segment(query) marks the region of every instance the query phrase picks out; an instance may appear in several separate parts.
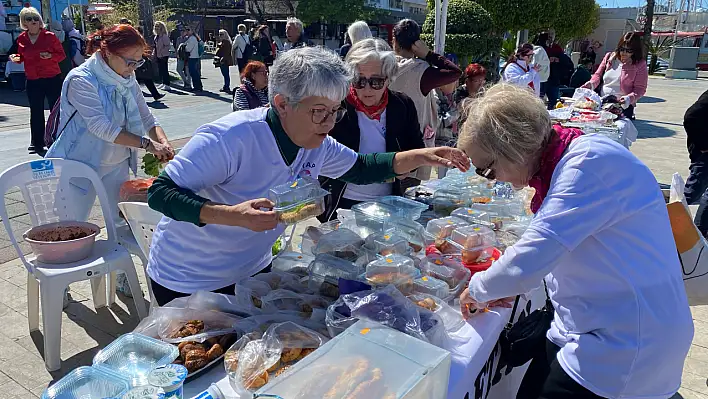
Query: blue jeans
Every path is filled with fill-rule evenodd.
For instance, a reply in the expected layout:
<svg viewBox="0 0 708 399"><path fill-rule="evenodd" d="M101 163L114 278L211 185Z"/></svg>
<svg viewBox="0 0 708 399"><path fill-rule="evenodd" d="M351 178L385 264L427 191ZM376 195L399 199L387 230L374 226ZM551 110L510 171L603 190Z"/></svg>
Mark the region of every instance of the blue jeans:
<svg viewBox="0 0 708 399"><path fill-rule="evenodd" d="M230 75L229 66L227 65L221 65L220 68L222 74L224 79L224 84L223 89L228 90L230 90Z"/></svg>
<svg viewBox="0 0 708 399"><path fill-rule="evenodd" d="M554 109L560 97L560 88L558 84L549 82L545 82L545 93L548 99L547 109L551 110Z"/></svg>
<svg viewBox="0 0 708 399"><path fill-rule="evenodd" d="M200 63L200 58L190 58L188 61L188 67L194 89L199 91L203 90L203 88L199 71L198 66Z"/></svg>

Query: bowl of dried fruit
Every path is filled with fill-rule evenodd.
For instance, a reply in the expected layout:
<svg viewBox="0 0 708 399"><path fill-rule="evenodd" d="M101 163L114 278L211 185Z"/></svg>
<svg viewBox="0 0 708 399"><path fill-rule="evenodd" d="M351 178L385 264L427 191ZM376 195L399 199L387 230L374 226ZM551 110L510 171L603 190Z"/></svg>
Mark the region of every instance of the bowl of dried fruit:
<svg viewBox="0 0 708 399"><path fill-rule="evenodd" d="M62 264L75 262L86 258L90 255L94 245L96 237L100 231L100 227L92 223L73 221L63 221L34 227L26 231L23 236L24 240L29 244L33 252L37 257L38 262L52 264Z"/></svg>

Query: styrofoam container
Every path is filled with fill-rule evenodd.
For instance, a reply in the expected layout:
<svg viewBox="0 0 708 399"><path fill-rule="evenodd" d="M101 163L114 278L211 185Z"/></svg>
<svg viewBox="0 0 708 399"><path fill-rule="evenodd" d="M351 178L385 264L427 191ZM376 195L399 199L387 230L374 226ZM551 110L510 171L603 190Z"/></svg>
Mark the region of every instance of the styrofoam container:
<svg viewBox="0 0 708 399"><path fill-rule="evenodd" d="M179 355L177 346L143 335L135 333L129 333L121 336L96 354L93 360L93 366L106 369L127 378L133 387L148 384L147 377L150 371L159 366L172 363Z"/></svg>
<svg viewBox="0 0 708 399"><path fill-rule="evenodd" d="M257 394L277 395L283 398L323 398L329 392L336 398L346 397L377 398L416 399L445 398L447 394L451 361L450 352L400 332L371 321L360 320L289 369L284 374L258 390ZM355 388L358 395L353 395Z"/></svg>
<svg viewBox="0 0 708 399"><path fill-rule="evenodd" d="M92 367L83 366L72 371L57 382L46 389L42 394L41 399L88 399L121 398L130 388L128 380L120 377L120 376L103 370ZM5 392L10 396L14 392Z"/></svg>
<svg viewBox="0 0 708 399"><path fill-rule="evenodd" d="M96 237L100 231L100 227L92 223L75 221L62 221L34 227L28 230L23 234L23 238L29 245L39 262L50 264L63 264L75 262L87 258L92 252L95 242ZM53 230L68 228L83 230L88 235L77 239L62 241L42 241L34 239L36 235L46 234Z"/></svg>

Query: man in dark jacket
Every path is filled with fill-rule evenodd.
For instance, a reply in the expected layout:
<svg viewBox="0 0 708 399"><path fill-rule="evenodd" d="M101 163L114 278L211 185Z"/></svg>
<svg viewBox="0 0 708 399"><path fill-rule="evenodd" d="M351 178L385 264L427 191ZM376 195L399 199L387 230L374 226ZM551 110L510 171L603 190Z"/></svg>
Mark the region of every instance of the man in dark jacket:
<svg viewBox="0 0 708 399"><path fill-rule="evenodd" d="M708 91L705 91L699 98L686 112L684 116L684 126L687 136L687 146L691 163L690 166L690 174L687 180L684 193L688 204L694 204L700 202L700 206L696 215L695 222L701 232L704 236L708 236L708 193L705 192L708 187Z"/></svg>

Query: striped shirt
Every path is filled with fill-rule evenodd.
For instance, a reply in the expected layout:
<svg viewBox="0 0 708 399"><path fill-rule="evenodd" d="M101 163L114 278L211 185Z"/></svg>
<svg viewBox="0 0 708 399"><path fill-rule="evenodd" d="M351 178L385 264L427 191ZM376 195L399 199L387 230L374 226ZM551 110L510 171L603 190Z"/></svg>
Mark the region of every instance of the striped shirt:
<svg viewBox="0 0 708 399"><path fill-rule="evenodd" d="M244 87L239 87L235 89L234 94L232 109L234 111L252 109L249 105L247 95L244 91ZM250 81L246 79L243 80L243 85L248 87L248 91L249 90L255 93L260 101L262 107L268 105L268 88L266 87L261 90L256 89Z"/></svg>

